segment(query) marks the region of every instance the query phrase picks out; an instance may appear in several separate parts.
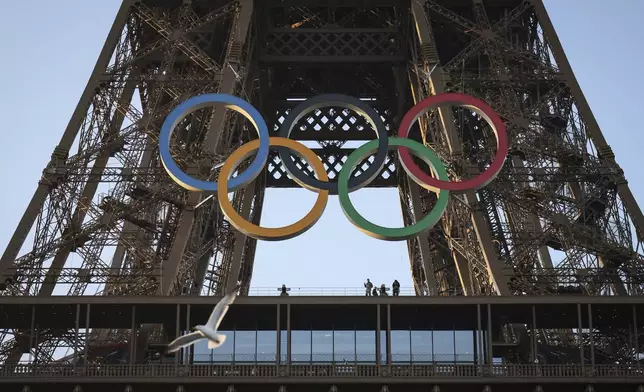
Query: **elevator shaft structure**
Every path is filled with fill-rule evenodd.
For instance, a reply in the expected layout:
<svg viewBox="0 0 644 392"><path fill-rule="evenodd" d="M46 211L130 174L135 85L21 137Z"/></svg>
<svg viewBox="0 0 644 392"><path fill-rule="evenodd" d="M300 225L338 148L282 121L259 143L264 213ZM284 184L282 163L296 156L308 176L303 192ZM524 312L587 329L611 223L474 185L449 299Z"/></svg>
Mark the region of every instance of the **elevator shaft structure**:
<svg viewBox="0 0 644 392"><path fill-rule="evenodd" d="M576 80L541 0L377 0L373 1L283 0L278 2L210 0L124 0L83 94L0 261L0 294L10 296L89 295L130 296L220 295L240 283L246 295L252 275L256 241L233 230L220 212L215 197L183 190L170 179L160 162L157 148L160 125L172 109L191 96L212 92L233 94L251 102L264 116L274 136L289 110L301 100L323 93L341 93L364 98L376 109L393 136L405 111L424 98L444 92L461 92L487 101L507 124L512 151L499 177L485 188L453 196L442 222L429 233L408 241L410 266L417 295L642 295L644 218ZM495 138L485 121L463 108L442 107L422 117L409 135L433 148L446 163L452 180L469 178L486 169L495 151ZM252 127L240 116L218 107L196 111L179 124L171 148L176 161L191 175L216 180L218 166L236 147L252 138ZM360 115L328 106L312 112L298 123L294 138L318 142L317 152L333 180L350 151L345 142L373 139L373 129ZM412 224L430 210L436 197L408 179L393 153L372 187L398 187L405 226ZM266 187L295 187L273 151L266 172L246 188L234 193L234 206L253 222L259 224ZM28 351L23 330L5 330L1 340L0 361L16 362ZM34 353L36 363L54 360L56 348L74 346L69 334L54 330L41 332L40 343L48 336L52 343ZM567 330L541 331L541 343L557 346L575 345ZM96 346L125 343L129 335L115 330L93 331ZM601 331L608 355L628 356L608 331ZM148 342L166 338L161 328L150 325L141 330ZM525 327L508 325L506 340L520 342Z"/></svg>

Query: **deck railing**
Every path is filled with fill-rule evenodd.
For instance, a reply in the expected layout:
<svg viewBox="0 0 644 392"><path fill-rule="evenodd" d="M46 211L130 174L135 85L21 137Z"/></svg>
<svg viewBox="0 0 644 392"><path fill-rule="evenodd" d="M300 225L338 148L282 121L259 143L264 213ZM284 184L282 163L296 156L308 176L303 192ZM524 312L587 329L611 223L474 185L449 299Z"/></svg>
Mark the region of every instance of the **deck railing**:
<svg viewBox="0 0 644 392"><path fill-rule="evenodd" d="M628 365L545 365L531 364L509 365L452 365L446 364L412 365L370 365L344 363L340 364L294 364L290 365L262 364L219 364L197 365L163 364L115 365L0 365L0 382L18 378L88 378L169 377L221 378L255 378L278 377L303 378L357 378L380 377L405 378L527 378L531 377L546 378L568 378L591 377L614 378L644 378L644 369Z"/></svg>
<svg viewBox="0 0 644 392"><path fill-rule="evenodd" d="M365 288L360 286L352 287L292 287L286 286L291 290L287 291L289 296L365 296ZM280 287L250 287L248 295L251 296L277 296L281 295ZM401 288L399 295L402 296L416 296L415 292L413 288ZM387 286L388 291L387 292L388 296L393 296L393 291L390 286Z"/></svg>

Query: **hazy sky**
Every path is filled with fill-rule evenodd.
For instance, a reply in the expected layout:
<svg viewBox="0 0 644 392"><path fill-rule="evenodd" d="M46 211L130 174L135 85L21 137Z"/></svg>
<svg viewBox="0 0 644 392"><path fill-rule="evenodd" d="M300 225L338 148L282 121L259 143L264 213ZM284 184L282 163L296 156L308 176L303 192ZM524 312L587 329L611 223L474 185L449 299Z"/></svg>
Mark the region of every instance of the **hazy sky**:
<svg viewBox="0 0 644 392"><path fill-rule="evenodd" d="M3 148L0 157L0 168L5 185L0 197L0 251L3 251L34 191L41 173L60 138L85 86L119 5L119 0L86 1L82 0L23 0L3 1L0 16L0 111ZM644 37L641 27L641 17L644 13L644 2L639 0L614 0L608 7L604 0L547 0L546 5L582 88L640 203L644 201L641 167L637 162L644 140L636 114L641 112L635 96L644 86L642 44ZM307 233L289 241L273 243L263 242L258 243L252 286L274 288L283 283L295 287L360 287L366 276L376 283L390 283L396 277L407 289L411 284L406 244L379 241L366 236L357 230L345 219L336 198L332 197L322 219ZM274 190L269 188L265 200L263 223L272 227L292 222L305 214L313 204L315 195L303 189ZM379 224L394 226L402 224L397 190L360 190L351 197L359 211Z"/></svg>

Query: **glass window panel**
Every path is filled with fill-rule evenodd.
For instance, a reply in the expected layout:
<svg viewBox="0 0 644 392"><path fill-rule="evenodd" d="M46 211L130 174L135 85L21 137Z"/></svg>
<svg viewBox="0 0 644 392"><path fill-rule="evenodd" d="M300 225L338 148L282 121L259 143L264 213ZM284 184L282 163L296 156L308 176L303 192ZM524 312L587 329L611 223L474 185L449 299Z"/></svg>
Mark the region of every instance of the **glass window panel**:
<svg viewBox="0 0 644 392"><path fill-rule="evenodd" d="M337 362L355 362L355 331L334 331L334 360Z"/></svg>
<svg viewBox="0 0 644 392"><path fill-rule="evenodd" d="M410 356L411 352L411 344L410 331L400 330L391 330L391 346L392 362L410 362L411 358Z"/></svg>
<svg viewBox="0 0 644 392"><path fill-rule="evenodd" d="M297 330L295 331L291 331L291 362L311 362L311 330Z"/></svg>
<svg viewBox="0 0 644 392"><path fill-rule="evenodd" d="M453 331L433 331L434 362L454 362L455 358L454 353L454 335Z"/></svg>
<svg viewBox="0 0 644 392"><path fill-rule="evenodd" d="M255 362L256 331L235 331L235 362Z"/></svg>
<svg viewBox="0 0 644 392"><path fill-rule="evenodd" d="M412 346L411 351L412 357L412 361L416 363L429 363L433 361L432 331L411 331L411 338Z"/></svg>
<svg viewBox="0 0 644 392"><path fill-rule="evenodd" d="M356 360L359 362L375 362L376 346L376 335L375 331L371 330L362 330L360 331L356 331Z"/></svg>
<svg viewBox="0 0 644 392"><path fill-rule="evenodd" d="M322 363L331 362L332 358L333 346L333 336L332 331L312 331L312 341L313 363L318 362Z"/></svg>
<svg viewBox="0 0 644 392"><path fill-rule="evenodd" d="M456 362L474 363L474 337L472 331L456 331L455 334L456 358Z"/></svg>
<svg viewBox="0 0 644 392"><path fill-rule="evenodd" d="M277 341L277 335L276 331L258 331L257 344L257 362L275 362L276 358L277 346L276 347Z"/></svg>

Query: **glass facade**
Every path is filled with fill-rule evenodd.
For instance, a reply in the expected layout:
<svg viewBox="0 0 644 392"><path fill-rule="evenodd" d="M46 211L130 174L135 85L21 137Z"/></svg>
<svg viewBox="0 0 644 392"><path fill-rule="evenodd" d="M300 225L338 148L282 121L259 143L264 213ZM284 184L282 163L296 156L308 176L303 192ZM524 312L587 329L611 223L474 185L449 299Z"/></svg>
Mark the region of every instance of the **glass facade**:
<svg viewBox="0 0 644 392"><path fill-rule="evenodd" d="M291 363L357 363L376 363L376 331L372 330L345 331L293 330L291 334ZM391 358L393 363L474 363L476 355L475 338L473 331L427 331L391 330ZM277 331L219 331L227 336L225 343L215 350L208 349L205 341L200 342L194 346L193 362L198 363L267 362L277 362ZM287 331L281 331L280 363L287 363ZM386 332L381 330L380 337L381 354L380 363L387 363L387 345Z"/></svg>

